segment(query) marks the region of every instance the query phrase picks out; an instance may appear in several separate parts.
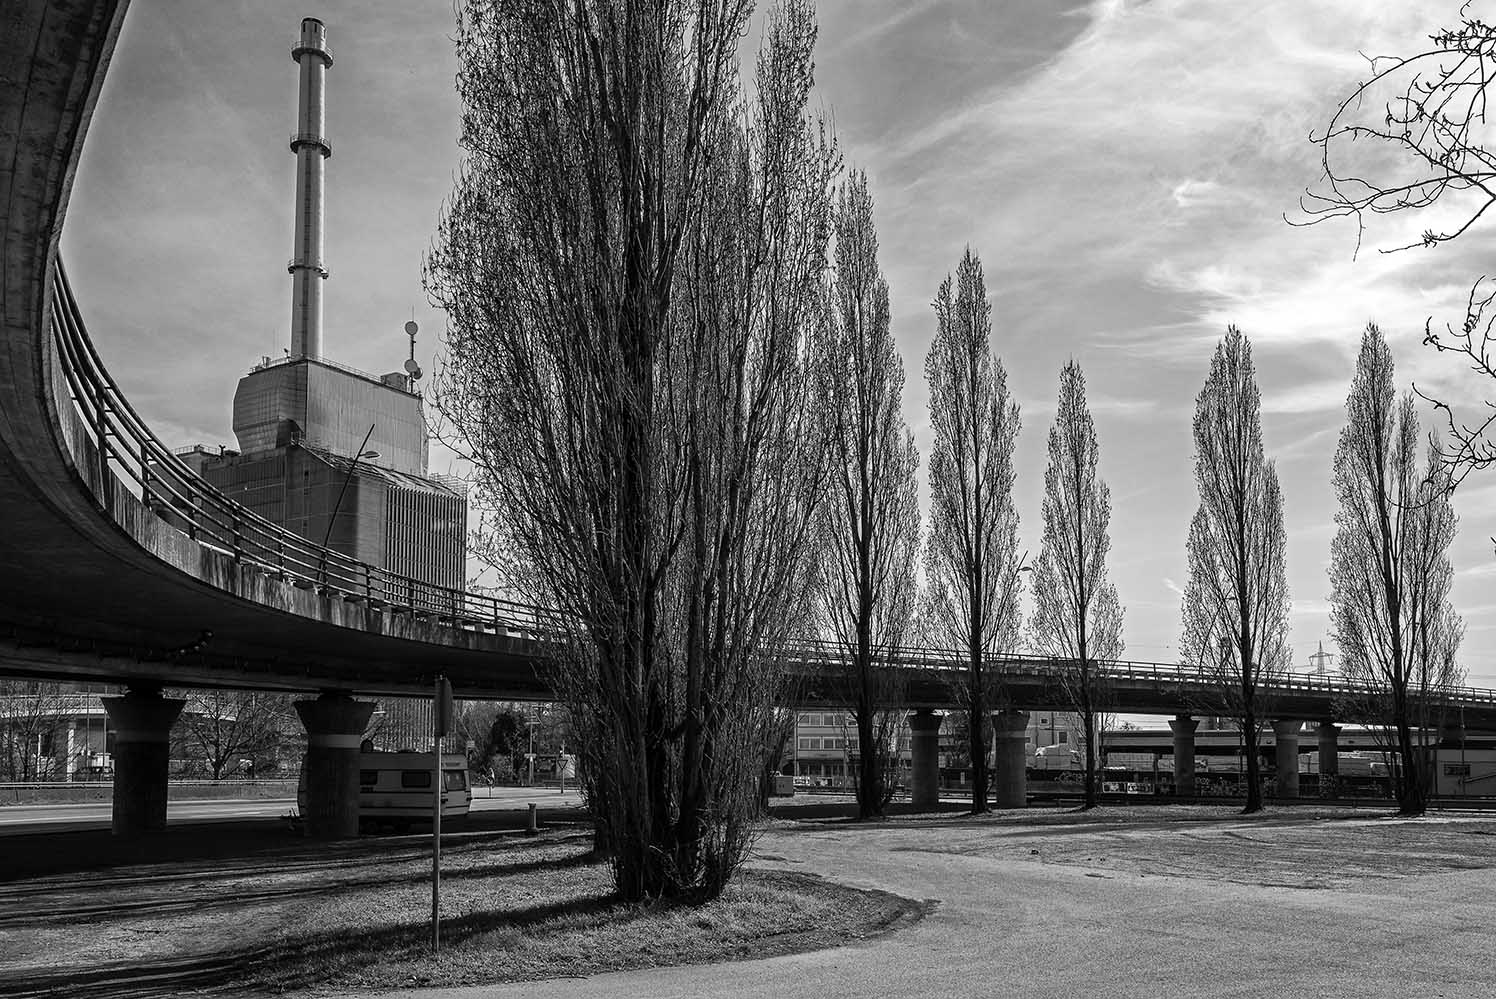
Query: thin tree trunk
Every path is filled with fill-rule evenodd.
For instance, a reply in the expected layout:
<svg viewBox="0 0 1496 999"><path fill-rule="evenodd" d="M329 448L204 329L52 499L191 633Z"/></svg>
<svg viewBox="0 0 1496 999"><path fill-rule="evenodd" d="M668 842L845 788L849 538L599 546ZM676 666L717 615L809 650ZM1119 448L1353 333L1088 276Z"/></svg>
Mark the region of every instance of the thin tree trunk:
<svg viewBox="0 0 1496 999"><path fill-rule="evenodd" d="M968 707L968 730L973 780L971 810L973 814L989 813L990 776L987 758L987 734L986 730L987 710L985 683L980 648L973 642L970 678L971 686Z"/></svg>
<svg viewBox="0 0 1496 999"><path fill-rule="evenodd" d="M1245 706L1242 714L1244 747L1247 779L1246 802L1242 814L1250 814L1260 811L1263 806L1261 791L1261 775L1256 712L1248 695L1245 699Z"/></svg>

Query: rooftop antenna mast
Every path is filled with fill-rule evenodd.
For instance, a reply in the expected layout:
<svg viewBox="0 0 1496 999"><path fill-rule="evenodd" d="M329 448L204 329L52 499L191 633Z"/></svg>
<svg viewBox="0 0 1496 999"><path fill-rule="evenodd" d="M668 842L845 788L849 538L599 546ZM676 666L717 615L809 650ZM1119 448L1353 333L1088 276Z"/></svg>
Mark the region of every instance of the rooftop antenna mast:
<svg viewBox="0 0 1496 999"><path fill-rule="evenodd" d="M413 382L422 377L422 370L415 358L415 345L419 327L413 318L404 325L404 330L409 337L410 345L408 358L404 363L404 368Z"/></svg>

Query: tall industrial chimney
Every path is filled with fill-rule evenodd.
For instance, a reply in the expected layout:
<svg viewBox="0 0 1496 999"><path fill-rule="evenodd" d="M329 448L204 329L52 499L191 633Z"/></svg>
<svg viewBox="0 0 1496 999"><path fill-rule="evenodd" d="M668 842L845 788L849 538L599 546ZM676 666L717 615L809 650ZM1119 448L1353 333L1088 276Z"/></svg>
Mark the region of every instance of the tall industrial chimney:
<svg viewBox="0 0 1496 999"><path fill-rule="evenodd" d="M293 278L293 295L290 356L320 358L322 346L322 282L329 275L323 261L324 159L331 156L331 146L324 133L324 82L326 69L333 64L332 54L326 44L324 24L317 18L304 18L299 41L292 49L292 59L299 63L299 105L297 131L290 138L290 147L297 159L297 181L294 255L287 268Z"/></svg>

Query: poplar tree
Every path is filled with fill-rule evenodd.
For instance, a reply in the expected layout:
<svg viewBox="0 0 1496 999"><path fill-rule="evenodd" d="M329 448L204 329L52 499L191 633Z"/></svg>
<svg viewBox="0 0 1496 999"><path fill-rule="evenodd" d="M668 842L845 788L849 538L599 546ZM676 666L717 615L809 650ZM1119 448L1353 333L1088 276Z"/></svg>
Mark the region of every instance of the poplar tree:
<svg viewBox="0 0 1496 999"><path fill-rule="evenodd" d="M888 289L877 261L878 241L865 174L857 170L844 183L835 210L835 277L830 292L831 303L815 349L819 407L830 454L830 479L823 520L826 560L822 607L825 627L846 663L847 689L857 730L858 768L856 787L860 818L880 817L892 793L904 699L889 657L903 640L914 613L917 583L914 571L920 528L916 481L919 454L900 410L904 371L891 330Z"/></svg>
<svg viewBox="0 0 1496 999"><path fill-rule="evenodd" d="M1192 520L1187 543L1188 579L1182 603L1181 656L1218 677L1224 711L1239 718L1247 767L1246 814L1262 808L1258 729L1264 720L1264 686L1287 668L1289 599L1285 565L1286 542L1281 493L1274 463L1265 458L1261 432L1260 401L1249 340L1233 325L1217 346L1204 387L1198 395L1193 427L1196 478L1200 504Z"/></svg>
<svg viewBox="0 0 1496 999"><path fill-rule="evenodd" d="M808 631L816 520L825 464L813 412L806 341L820 313L837 157L822 125L808 117L816 26L809 0L789 0L769 14L751 99L739 84L739 46L753 14L749 0L532 3L527 0L467 0L460 9L457 35L464 163L425 269L428 292L449 317L448 362L440 386L440 409L474 464L487 537L481 545L514 594L546 608L554 679L570 720L599 845L611 858L617 892L626 902L665 896L698 900L718 895L747 853L756 822L757 789L786 647Z"/></svg>
<svg viewBox="0 0 1496 999"><path fill-rule="evenodd" d="M988 812L990 715L999 696L995 672L988 668L988 660L1014 644L1019 630L1018 516L1012 500L1014 480L1013 455L1020 426L1019 406L1009 395L1005 369L990 348L991 316L980 259L968 247L958 266L954 291L950 275L942 282L935 300L936 331L925 360L933 443L929 466L931 509L925 559L927 640L961 653L963 670L953 694L965 713L972 773L972 812Z"/></svg>
<svg viewBox="0 0 1496 999"><path fill-rule="evenodd" d="M1427 467L1418 468L1419 421L1411 393L1396 397L1392 356L1380 328L1367 325L1346 405L1347 419L1336 449L1333 483L1339 506L1331 549L1332 623L1346 674L1369 681L1381 694L1399 760L1398 795L1401 814L1418 815L1424 812L1429 781L1419 738L1430 720L1431 699L1436 688L1459 680L1454 658L1464 629L1448 600L1453 574L1448 552L1458 524L1448 497L1447 470L1432 452Z"/></svg>
<svg viewBox="0 0 1496 999"><path fill-rule="evenodd" d="M1108 703L1108 689L1096 660L1118 659L1122 651L1122 611L1115 587L1107 578L1106 558L1109 551L1110 491L1098 472L1099 445L1086 398L1084 373L1073 358L1062 368L1056 417L1048 436L1048 455L1042 511L1043 540L1033 579L1035 606L1032 631L1035 649L1062 660L1061 677L1066 696L1082 721L1085 741L1085 808L1096 806L1101 733L1098 724Z"/></svg>

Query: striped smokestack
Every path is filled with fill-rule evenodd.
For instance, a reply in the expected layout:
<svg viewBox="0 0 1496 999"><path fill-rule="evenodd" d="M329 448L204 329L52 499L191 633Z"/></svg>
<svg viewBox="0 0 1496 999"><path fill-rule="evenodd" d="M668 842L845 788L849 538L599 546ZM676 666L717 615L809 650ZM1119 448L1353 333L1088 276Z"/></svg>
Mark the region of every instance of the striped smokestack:
<svg viewBox="0 0 1496 999"><path fill-rule="evenodd" d="M314 17L302 20L300 40L292 49L292 57L299 65L298 129L290 138L290 148L297 158L296 211L293 256L287 268L293 278L293 293L290 356L320 358L322 347L322 282L329 275L323 260L323 209L324 159L331 156L331 147L324 131L324 74L333 61L331 52L326 44L324 23Z"/></svg>

